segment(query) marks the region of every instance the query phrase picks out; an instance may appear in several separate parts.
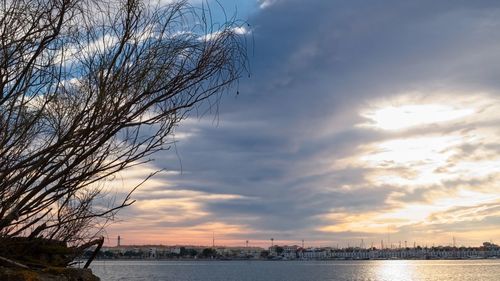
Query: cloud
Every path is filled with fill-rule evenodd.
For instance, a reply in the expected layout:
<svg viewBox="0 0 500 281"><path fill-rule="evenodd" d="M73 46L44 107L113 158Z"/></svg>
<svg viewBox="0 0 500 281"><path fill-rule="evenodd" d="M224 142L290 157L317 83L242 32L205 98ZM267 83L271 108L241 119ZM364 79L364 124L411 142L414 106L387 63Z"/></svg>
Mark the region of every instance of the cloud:
<svg viewBox="0 0 500 281"><path fill-rule="evenodd" d="M500 168L498 127L500 58L500 37L496 36L500 21L497 16L500 6L496 1L424 1L414 2L388 1L287 1L261 1L263 7L249 20L256 45L252 57L252 78L240 80L239 95L228 95L221 101L219 115L188 119L177 131L180 136L174 150L155 156L155 165L178 173L156 177L160 183L147 192L137 194L138 206L130 209L128 218L147 221L158 212L162 215L146 224L158 233L177 233L169 241L195 240L228 229L223 239L230 241L258 240L265 246L269 237L288 241L314 240L320 243L347 243L353 239L382 240L389 231L393 239L441 242L448 241L451 231L468 243L477 244L492 234L491 225L499 216L496 207L486 208L473 220L477 233L463 227L467 217L486 204L494 204L500 197L497 184ZM109 233L137 230L117 225Z"/></svg>
<svg viewBox="0 0 500 281"><path fill-rule="evenodd" d="M259 4L259 7L262 9L268 8L270 6L280 1L278 0L258 0Z"/></svg>

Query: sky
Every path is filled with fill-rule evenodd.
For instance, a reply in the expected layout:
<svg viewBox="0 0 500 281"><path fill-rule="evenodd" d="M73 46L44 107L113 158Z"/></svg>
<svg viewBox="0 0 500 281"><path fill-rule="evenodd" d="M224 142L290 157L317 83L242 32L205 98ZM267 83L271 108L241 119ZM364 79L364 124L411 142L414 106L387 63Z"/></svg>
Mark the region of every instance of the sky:
<svg viewBox="0 0 500 281"><path fill-rule="evenodd" d="M451 244L454 237L458 245L478 245L484 241L500 242L500 90L500 3L496 1L400 1L240 0L220 2L229 14L236 12L249 25L251 77L242 77L238 87L239 95L228 93L220 102L218 115L192 116L180 124L175 133L176 145L171 150L155 155L155 161L145 166L124 172L118 176L122 188L129 188L150 172L159 169L167 170L149 181L132 196L137 202L121 212L117 222L108 227L109 244L117 243L114 237L120 235L124 244L178 244L211 245L214 236L217 245L242 245L269 246L273 237L275 244L300 244L303 238L306 246L364 245L406 241L420 245Z"/></svg>

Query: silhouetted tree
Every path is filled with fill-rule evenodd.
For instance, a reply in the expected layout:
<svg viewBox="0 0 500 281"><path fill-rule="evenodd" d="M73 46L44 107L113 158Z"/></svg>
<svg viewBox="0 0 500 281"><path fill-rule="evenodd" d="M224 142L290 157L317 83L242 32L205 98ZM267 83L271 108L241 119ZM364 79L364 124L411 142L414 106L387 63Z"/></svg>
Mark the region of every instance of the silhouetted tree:
<svg viewBox="0 0 500 281"><path fill-rule="evenodd" d="M202 250L201 255L202 257L206 258L215 257L217 255L217 251L215 249L211 248L206 248Z"/></svg>
<svg viewBox="0 0 500 281"><path fill-rule="evenodd" d="M283 247L277 246L276 249L277 254L280 255L283 253L284 249Z"/></svg>
<svg viewBox="0 0 500 281"><path fill-rule="evenodd" d="M170 147L175 126L192 112L210 110L246 69L246 50L242 27L232 21L216 25L211 23L206 10L196 9L183 1L167 4L160 4L139 0L5 0L0 5L0 237L44 237L78 245L86 242L96 233L94 227L113 217L117 210L132 203L130 195L136 187L131 187L121 200L107 200L105 186L117 172L148 162L152 154Z"/></svg>

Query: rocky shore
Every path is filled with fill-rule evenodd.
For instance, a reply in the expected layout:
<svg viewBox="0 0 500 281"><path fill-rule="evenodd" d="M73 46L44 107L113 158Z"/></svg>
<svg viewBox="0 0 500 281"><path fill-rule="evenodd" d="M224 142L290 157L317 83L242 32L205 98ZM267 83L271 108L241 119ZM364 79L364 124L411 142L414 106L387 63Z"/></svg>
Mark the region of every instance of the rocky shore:
<svg viewBox="0 0 500 281"><path fill-rule="evenodd" d="M0 268L0 281L100 281L100 279L94 275L90 269L70 267L76 257L81 256L84 250L91 246L97 245L92 257L88 260L84 267L88 266L102 244L103 238L94 240L77 247L68 247L64 241L53 240L42 238L18 237L4 237L0 239Z"/></svg>

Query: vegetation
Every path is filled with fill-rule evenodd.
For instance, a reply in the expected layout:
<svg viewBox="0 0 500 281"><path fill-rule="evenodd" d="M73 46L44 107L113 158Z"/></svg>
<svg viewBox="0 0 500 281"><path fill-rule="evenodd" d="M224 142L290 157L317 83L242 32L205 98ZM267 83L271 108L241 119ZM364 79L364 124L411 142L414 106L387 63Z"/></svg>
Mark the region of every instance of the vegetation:
<svg viewBox="0 0 500 281"><path fill-rule="evenodd" d="M207 258L213 257L217 256L217 251L215 249L211 248L207 248L203 249L203 250L201 254L202 257Z"/></svg>
<svg viewBox="0 0 500 281"><path fill-rule="evenodd" d="M10 0L0 3L0 127L0 237L56 240L77 248L93 240L119 209L132 204L131 194L138 186L129 187L125 194L111 193L106 184L113 180L116 173L150 161L153 153L170 148L175 127L191 113L201 114L215 109L222 94L228 91L246 69L246 53L242 26L232 21L217 25L210 22L209 12L191 7L184 0L168 4L157 4L141 0Z"/></svg>

